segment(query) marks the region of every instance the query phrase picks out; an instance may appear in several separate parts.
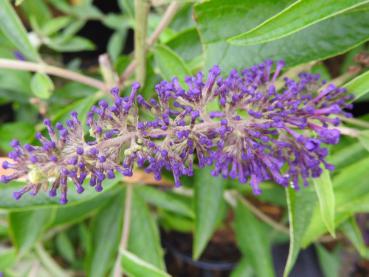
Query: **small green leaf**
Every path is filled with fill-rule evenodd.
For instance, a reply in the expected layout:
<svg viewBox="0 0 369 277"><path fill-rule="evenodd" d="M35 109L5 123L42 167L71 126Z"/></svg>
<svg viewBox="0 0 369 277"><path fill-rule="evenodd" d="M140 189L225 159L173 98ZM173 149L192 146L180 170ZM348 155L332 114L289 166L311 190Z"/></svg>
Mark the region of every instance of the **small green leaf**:
<svg viewBox="0 0 369 277"><path fill-rule="evenodd" d="M202 171L197 171L195 175L195 189L194 193L195 207L195 214L196 218L195 223L195 228L193 250L193 255L194 259L198 259L201 255L221 218L220 218L225 207L225 202L223 196L225 185L225 180L220 177L214 177L211 175L211 171L208 167L201 170Z"/></svg>
<svg viewBox="0 0 369 277"><path fill-rule="evenodd" d="M54 85L52 81L49 76L43 73L35 73L31 81L31 89L34 95L42 99L47 99L51 96L52 92L54 89Z"/></svg>
<svg viewBox="0 0 369 277"><path fill-rule="evenodd" d="M187 62L192 60L202 54L202 47L200 39L199 34L196 28L191 28L179 33L174 37L165 43L181 57Z"/></svg>
<svg viewBox="0 0 369 277"><path fill-rule="evenodd" d="M26 31L15 11L12 6L9 0L0 0L0 29L3 33L14 45L19 51L29 59L35 61L39 61L40 57L35 49L32 45L29 39Z"/></svg>
<svg viewBox="0 0 369 277"><path fill-rule="evenodd" d="M88 265L87 274L92 277L97 276L95 277L105 276L114 263L115 257L117 255L118 251L122 226L124 208L124 191L120 190L112 200L103 208L102 208L94 219L92 230L92 249L89 257L88 258Z"/></svg>
<svg viewBox="0 0 369 277"><path fill-rule="evenodd" d="M178 77L179 82L184 86L185 85L184 80L185 76L191 75L190 71L181 57L180 57L172 50L168 47L163 45L159 45L155 48L154 53L155 61L163 78L170 81L174 77Z"/></svg>
<svg viewBox="0 0 369 277"><path fill-rule="evenodd" d="M331 235L335 238L335 197L329 171L325 169L322 174L319 178L312 178L315 186L315 190L318 196L320 206L320 210L322 219Z"/></svg>
<svg viewBox="0 0 369 277"><path fill-rule="evenodd" d="M323 4L321 0L299 0L288 7L278 14L272 17L253 29L244 33L233 37L228 40L230 43L240 45L251 45L260 44L284 37L301 30L326 19L368 2L363 0L325 0Z"/></svg>
<svg viewBox="0 0 369 277"><path fill-rule="evenodd" d="M314 208L315 198L313 193L307 190L298 192L290 187L286 189L287 207L288 207L290 236L290 244L288 257L283 276L286 277L288 276L292 269L298 256L301 246L303 236L310 222L313 209Z"/></svg>
<svg viewBox="0 0 369 277"><path fill-rule="evenodd" d="M368 258L369 256L369 250L364 241L363 236L360 230L354 217L352 217L344 223L342 224L340 228L343 232L347 238L349 238L352 243L363 258Z"/></svg>
<svg viewBox="0 0 369 277"><path fill-rule="evenodd" d="M163 258L163 250L160 243L160 238L157 223L154 218L141 196L133 189L132 196L131 216L130 229L130 234L128 242L128 250L138 256L143 260L155 266L160 269L165 270L165 264Z"/></svg>
<svg viewBox="0 0 369 277"><path fill-rule="evenodd" d="M345 84L344 86L349 92L355 96L354 101L365 95L369 92L369 71L367 71Z"/></svg>
<svg viewBox="0 0 369 277"><path fill-rule="evenodd" d="M87 51L91 51L95 49L95 46L93 42L85 38L77 36L75 36L70 38L64 39L64 37L58 37L48 40L46 44L47 46L56 51L63 52L70 52Z"/></svg>
<svg viewBox="0 0 369 277"><path fill-rule="evenodd" d="M23 143L27 143L33 140L34 135L35 133L33 124L20 121L18 122L14 122L1 124L0 127L0 148L3 150L7 151L11 151L11 148L9 144L11 140L15 137Z"/></svg>
<svg viewBox="0 0 369 277"><path fill-rule="evenodd" d="M121 261L122 267L124 271L128 276L133 277L142 277L146 276L155 277L170 277L170 275L145 261L140 258L140 257L133 254L125 250L121 250Z"/></svg>
<svg viewBox="0 0 369 277"><path fill-rule="evenodd" d="M262 224L249 210L241 201L238 201L235 211L235 229L238 246L239 246L243 254L245 254L248 262L251 266L256 276L273 276L275 275L273 267L270 244L270 240L268 238L268 230Z"/></svg>
<svg viewBox="0 0 369 277"><path fill-rule="evenodd" d="M147 202L156 206L175 213L192 218L194 218L194 212L191 206L191 200L187 197L179 195L169 191L164 192L157 189L150 187L146 186L136 189L136 190L141 197Z"/></svg>
<svg viewBox="0 0 369 277"><path fill-rule="evenodd" d="M49 21L43 26L41 30L42 32L45 36L49 36L54 34L56 33L67 26L72 20L72 18L68 16L62 16L53 19Z"/></svg>
<svg viewBox="0 0 369 277"><path fill-rule="evenodd" d="M116 61L116 60L121 53L123 49L127 33L128 32L122 31L116 31L110 38L107 46L108 52L109 55L112 60L112 61Z"/></svg>
<svg viewBox="0 0 369 277"><path fill-rule="evenodd" d="M74 250L73 245L70 239L65 232L62 232L58 234L56 238L56 247L61 256L70 263L73 263L75 260L75 254Z"/></svg>
<svg viewBox="0 0 369 277"><path fill-rule="evenodd" d="M54 210L49 208L45 209L40 209L28 211L10 212L9 217L9 227L12 240L17 249L21 255L25 254L29 250L30 250L41 237L42 234L46 227L49 223L54 213Z"/></svg>
<svg viewBox="0 0 369 277"><path fill-rule="evenodd" d="M335 277L339 276L339 274L341 266L341 259L340 254L339 249L340 248L336 247L336 251L332 252L328 252L324 247L318 244L317 243L316 248L317 252L320 266L323 271L325 277Z"/></svg>

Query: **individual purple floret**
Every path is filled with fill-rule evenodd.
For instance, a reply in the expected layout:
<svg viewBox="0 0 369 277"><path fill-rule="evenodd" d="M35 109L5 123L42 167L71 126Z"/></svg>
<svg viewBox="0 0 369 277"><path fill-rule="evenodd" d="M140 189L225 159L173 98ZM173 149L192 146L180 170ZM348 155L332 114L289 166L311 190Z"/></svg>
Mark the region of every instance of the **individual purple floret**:
<svg viewBox="0 0 369 277"><path fill-rule="evenodd" d="M103 191L103 180L114 178L117 172L130 177L137 165L160 180L163 169L173 172L175 186L180 186L180 176L193 176L195 162L200 167L213 166L212 175L236 179L243 183L249 182L254 193L261 193L259 183L270 180L284 187L290 185L298 190L300 182L307 186L308 179L319 177L322 172L322 165L330 171L334 167L326 162L327 151L325 144L337 144L340 136L338 115L352 116L342 110L352 108L347 103L351 98L344 89L320 82L318 74L301 73L296 80L286 78L276 86L278 77L285 64L281 61L276 64L274 69L271 60L239 72L233 69L228 76L221 77L219 68L215 66L210 70L206 80L201 72L185 79L186 87L182 86L176 78L171 81L163 81L156 85L157 99L146 100L139 93L140 84L134 83L129 96L120 97L118 88L112 89L113 103L102 100L87 114L87 124L89 128L89 137L85 135L76 113L72 113L65 126L58 122L54 128L49 120L43 121L51 138L36 134L41 146L21 145L15 140L11 144L14 149L9 155L13 162L5 162L2 167L16 170L12 175L2 177L1 181L5 183L23 176L27 176L28 185L13 195L17 200L25 193L37 194L41 187L46 187L51 197L56 196L59 190L61 204L67 203L68 180L74 182L77 193L82 193L86 182L98 191Z"/></svg>

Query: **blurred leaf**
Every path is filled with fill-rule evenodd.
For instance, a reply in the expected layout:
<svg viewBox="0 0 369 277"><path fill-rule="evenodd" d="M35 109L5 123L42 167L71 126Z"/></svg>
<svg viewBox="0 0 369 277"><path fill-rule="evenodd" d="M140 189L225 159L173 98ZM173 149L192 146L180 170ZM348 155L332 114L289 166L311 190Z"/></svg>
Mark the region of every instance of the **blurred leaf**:
<svg viewBox="0 0 369 277"><path fill-rule="evenodd" d="M323 221L331 235L335 238L335 196L333 190L333 186L331 181L330 172L324 168L323 172L319 178L311 178L315 186L315 190L317 194L320 206L320 210Z"/></svg>
<svg viewBox="0 0 369 277"><path fill-rule="evenodd" d="M70 263L72 263L74 262L76 257L75 258L74 248L72 243L70 239L65 232L60 232L56 237L56 247L58 251L63 258Z"/></svg>
<svg viewBox="0 0 369 277"><path fill-rule="evenodd" d="M12 148L11 148L9 144L12 139L17 138L20 142L25 143L29 142L32 140L35 133L34 129L34 125L29 123L23 122L15 122L11 123L5 123L0 125L0 148L6 152L11 151Z"/></svg>
<svg viewBox="0 0 369 277"><path fill-rule="evenodd" d="M12 182L4 186L0 186L0 209L15 210L27 210L35 208L51 207L55 206L60 207L59 200L58 198L52 198L48 196L47 192L40 191L37 196L32 196L28 194L23 195L21 200L15 201L12 195L14 191L21 189L25 184L20 182ZM69 189L68 194L68 204L62 207L68 207L72 206L76 204L81 204L86 201L100 196L100 193L97 193L93 187L91 187L87 184L84 185L85 190L83 194L78 194L75 190L74 184L68 184ZM107 192L116 186L121 179L122 178L118 177L113 180L108 180L104 181L104 189L103 193Z"/></svg>
<svg viewBox="0 0 369 277"><path fill-rule="evenodd" d="M341 229L346 237L351 241L354 246L363 258L368 258L369 256L369 250L364 241L363 238L362 234L358 225L354 217L353 217L341 225Z"/></svg>
<svg viewBox="0 0 369 277"><path fill-rule="evenodd" d="M115 14L111 13L109 14L104 16L102 20L102 23L106 26L114 30L121 32L127 32L128 28L130 27L134 28L134 21L133 19L121 14Z"/></svg>
<svg viewBox="0 0 369 277"><path fill-rule="evenodd" d="M120 55L122 51L124 46L127 33L124 31L116 31L110 38L107 47L108 53L113 62L117 60L118 56Z"/></svg>
<svg viewBox="0 0 369 277"><path fill-rule="evenodd" d="M188 61L192 60L198 56L202 54L202 47L200 39L198 32L196 28L191 28L179 33L174 37L165 43L172 49L181 57L186 61Z"/></svg>
<svg viewBox="0 0 369 277"><path fill-rule="evenodd" d="M346 147L329 156L329 162L333 164L335 166L336 170L339 170L366 157L367 157L367 153L364 148L360 143L356 142Z"/></svg>
<svg viewBox="0 0 369 277"><path fill-rule="evenodd" d="M182 6L175 16L171 22L169 26L170 28L171 29L177 32L182 32L188 29L196 27L193 15L193 5L189 0L189 3L183 3L186 1L182 1Z"/></svg>
<svg viewBox="0 0 369 277"><path fill-rule="evenodd" d="M64 28L69 24L71 23L72 19L71 17L67 16L62 16L58 17L48 21L45 25L42 26L42 33L47 36L53 35L54 34L60 30Z"/></svg>
<svg viewBox="0 0 369 277"><path fill-rule="evenodd" d="M124 250L122 250L121 253L121 261L122 267L124 271L128 276L133 277L147 276L154 277L170 277L170 275L151 264L143 260L139 256L135 255L134 254Z"/></svg>
<svg viewBox="0 0 369 277"><path fill-rule="evenodd" d="M154 51L155 62L159 69L160 73L165 80L170 80L174 77L178 78L180 84L183 86L186 85L184 81L185 77L191 75L190 71L181 57L180 57L172 50L166 46L162 45L157 45Z"/></svg>
<svg viewBox="0 0 369 277"><path fill-rule="evenodd" d="M24 0L15 0L15 5L18 6L22 4Z"/></svg>
<svg viewBox="0 0 369 277"><path fill-rule="evenodd" d="M358 138L359 140L359 141L363 147L365 147L366 150L369 151L369 130L363 130L365 131L361 131Z"/></svg>
<svg viewBox="0 0 369 277"><path fill-rule="evenodd" d="M354 95L354 101L366 95L369 91L369 71L367 71L345 84L344 86L350 93Z"/></svg>
<svg viewBox="0 0 369 277"><path fill-rule="evenodd" d="M10 212L9 217L9 227L10 235L14 244L21 255L25 254L29 250L31 249L40 238L47 225L50 221L54 213L54 210L49 208L45 209L40 209L28 211Z"/></svg>
<svg viewBox="0 0 369 277"><path fill-rule="evenodd" d="M54 85L52 81L49 76L43 73L35 73L31 81L31 89L34 95L42 99L48 99L51 95L51 94L54 89Z"/></svg>
<svg viewBox="0 0 369 277"><path fill-rule="evenodd" d="M253 269L247 258L243 258L238 264L232 272L230 276L231 277L251 277L255 276Z"/></svg>
<svg viewBox="0 0 369 277"><path fill-rule="evenodd" d="M344 207L350 203L354 203L356 201L360 201L359 199L369 193L369 180L368 176L369 158L364 158L345 167L332 179L335 196L336 208L337 209L335 217L335 225L338 226L350 217L351 213L346 211L340 211L341 207ZM315 207L312 217L312 219L304 235L302 243L303 247L305 247L327 231L326 227L321 217L320 212L318 207Z"/></svg>
<svg viewBox="0 0 369 277"><path fill-rule="evenodd" d="M56 210L54 218L49 227L53 227L67 224L71 224L82 221L85 218L97 213L97 211L109 202L112 198L118 191L119 187L113 186L115 187L111 189L105 190L103 192L99 193L98 197L95 197L89 200L84 201L80 203L78 201L75 205L69 206L58 206Z"/></svg>
<svg viewBox="0 0 369 277"><path fill-rule="evenodd" d="M40 58L37 52L32 45L28 38L27 33L19 18L8 0L0 0L0 29L4 34L14 45L24 55L31 60L39 62Z"/></svg>
<svg viewBox="0 0 369 277"><path fill-rule="evenodd" d="M21 6L21 8L24 13L29 19L32 17L36 20L38 24L42 26L49 21L52 17L52 15L48 8L47 3L43 0L30 0L32 1L26 0L28 1L23 2Z"/></svg>
<svg viewBox="0 0 369 277"><path fill-rule="evenodd" d="M220 177L213 177L211 174L211 169L207 168L203 168L195 174L194 194L195 208L195 214L196 218L195 223L195 229L193 245L193 255L194 259L198 259L201 255L213 233L219 221L225 206L225 202L223 196L225 185L225 180Z"/></svg>
<svg viewBox="0 0 369 277"><path fill-rule="evenodd" d="M289 217L290 241L290 245L288 257L283 276L288 276L294 265L301 247L302 239L308 225L309 225L314 205L316 201L313 193L307 190L298 192L293 189L289 187L290 188L286 188L286 194Z"/></svg>
<svg viewBox="0 0 369 277"><path fill-rule="evenodd" d="M17 258L16 251L14 248L8 248L4 249L0 249L0 271L5 271L5 270L10 268L16 261Z"/></svg>
<svg viewBox="0 0 369 277"><path fill-rule="evenodd" d="M90 256L88 259L88 265L87 274L92 277L95 276L99 277L101 276L105 276L114 263L115 258L118 252L121 232L124 208L124 191L120 190L117 194L104 208L100 210L96 217L94 218L92 230L92 248Z"/></svg>
<svg viewBox="0 0 369 277"><path fill-rule="evenodd" d="M95 45L89 40L85 38L76 36L71 38L65 39L64 38L60 39L59 37L51 39L47 42L47 44L51 49L62 52L69 52L86 51L90 51L95 49Z"/></svg>
<svg viewBox="0 0 369 277"><path fill-rule="evenodd" d="M128 0L118 0L118 4L120 8L123 12L128 14L131 18L134 18L135 13L134 6L134 1Z"/></svg>
<svg viewBox="0 0 369 277"><path fill-rule="evenodd" d="M325 277L335 277L339 276L340 269L341 265L341 258L338 251L333 252L333 253L329 252L322 246L318 244L317 243L316 248L317 252L320 266L323 272ZM338 247L335 248L338 249Z"/></svg>
<svg viewBox="0 0 369 277"><path fill-rule="evenodd" d="M174 230L180 232L193 232L195 224L194 225L194 220L187 217L182 216L177 213L169 212L165 210L160 210L158 211L160 226L166 230Z"/></svg>
<svg viewBox="0 0 369 277"><path fill-rule="evenodd" d="M204 43L207 44L211 42L221 41L251 29L276 14L295 1L293 0L282 0L278 1L272 0L255 1L251 0L213 0L196 4L194 8L194 17L197 23L201 37Z"/></svg>
<svg viewBox="0 0 369 277"><path fill-rule="evenodd" d="M128 242L128 250L134 254L138 256L143 260L155 266L160 269L165 270L165 264L163 258L163 251L161 247L159 233L157 224L153 216L141 196L133 189L132 198L131 215L130 230L130 234Z"/></svg>
<svg viewBox="0 0 369 277"><path fill-rule="evenodd" d="M190 198L167 191L166 192L147 186L141 187L136 189L137 192L146 202L175 213L192 218L194 218L194 212L191 206L192 202Z"/></svg>
<svg viewBox="0 0 369 277"><path fill-rule="evenodd" d="M54 123L58 121L62 121L63 122L70 117L70 112L75 111L80 115L80 119L83 127L84 126L86 125L87 114L95 102L99 99L99 95L95 93L89 96L77 101L75 101L64 108L59 110L55 113L53 118L52 119Z"/></svg>
<svg viewBox="0 0 369 277"><path fill-rule="evenodd" d="M265 6L268 1L260 1L255 4L255 1L246 1L251 5L247 6L244 1L241 1L245 7L237 9L237 6L230 5L230 1L225 2L227 6L232 6L232 13L228 10L228 16L235 18L227 22L225 16L219 14L227 12L221 4L215 5L214 1L202 3L195 6L195 13L199 23L200 35L205 43L206 53L205 68L209 68L215 64L217 64L226 72L234 68L240 69L245 67L254 65L268 59L279 60L283 59L289 67L315 60L322 60L345 52L361 44L369 39L369 35L367 31L369 27L369 21L366 20L369 15L368 9L357 9L344 13L311 26L301 31L282 39L263 44L243 47L227 44L224 40L233 35L241 26L244 30L250 29L280 10L285 2L279 1L274 5ZM320 30L328 30L326 33ZM245 27L241 22L247 24ZM212 9L212 12L205 12ZM212 31L219 28L216 32Z"/></svg>
<svg viewBox="0 0 369 277"><path fill-rule="evenodd" d="M268 238L268 231L262 224L249 210L241 201L238 201L235 211L235 222L234 220L237 243L248 262L251 266L256 276L275 276L271 254L270 241Z"/></svg>
<svg viewBox="0 0 369 277"><path fill-rule="evenodd" d="M322 4L321 0L301 0L294 3L278 14L267 20L258 26L251 30L231 38L228 41L233 44L242 45L249 45L260 44L285 37L308 27L321 21L346 11L350 9L368 2L363 0L343 0L339 1L333 0L327 0Z"/></svg>

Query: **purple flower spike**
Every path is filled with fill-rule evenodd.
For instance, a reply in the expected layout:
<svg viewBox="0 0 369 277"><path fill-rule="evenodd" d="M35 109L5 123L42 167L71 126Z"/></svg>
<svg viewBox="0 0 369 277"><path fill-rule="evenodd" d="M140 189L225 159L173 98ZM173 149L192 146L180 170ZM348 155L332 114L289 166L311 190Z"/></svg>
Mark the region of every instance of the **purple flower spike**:
<svg viewBox="0 0 369 277"><path fill-rule="evenodd" d="M60 122L55 125L56 133L49 120L44 121L50 140L39 133L36 137L42 146L21 145L17 140L12 141L13 151L8 154L15 162L2 164L4 168L11 168L16 173L1 177L0 181L4 183L27 175L29 185L13 195L18 200L26 191L35 194L53 180L48 193L53 198L60 190L60 203L67 204L67 181L74 182L77 193L83 193L82 183L88 178L88 182L98 192L103 190L104 179L112 179L119 173L125 176L132 176L135 167L139 166L159 180L164 169L172 172L175 186L181 186L181 176L193 176L195 160L199 167L212 166L211 175L235 179L242 183L249 183L255 195L261 194L260 182L271 181L284 187L291 185L295 189L308 184L309 178L319 178L323 167L331 171L335 168L325 161L328 154L327 145L339 143L340 133L336 127L341 123L337 116L352 116L342 109L349 109L351 97L342 89L319 80L319 75L300 73L296 79L284 78L284 86L277 86L276 82L285 66L283 60L275 63L269 60L263 63L241 71L233 70L227 75L221 76L219 66L214 66L205 78L203 72L185 79L188 89L182 88L177 78L170 81L163 81L156 85L157 98L147 100L139 94L140 84L134 83L128 96L120 97L119 88L112 88L111 93L114 98L111 105L103 99L87 113L87 121L90 137L86 135L76 112L72 112L64 127ZM149 120L141 116L142 110L151 115ZM215 103L219 110L209 110Z"/></svg>

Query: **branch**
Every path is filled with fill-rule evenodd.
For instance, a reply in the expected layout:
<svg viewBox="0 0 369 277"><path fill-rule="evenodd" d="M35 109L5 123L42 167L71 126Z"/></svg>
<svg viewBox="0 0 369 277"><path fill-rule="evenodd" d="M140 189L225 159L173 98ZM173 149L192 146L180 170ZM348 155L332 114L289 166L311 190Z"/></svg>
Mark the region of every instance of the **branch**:
<svg viewBox="0 0 369 277"><path fill-rule="evenodd" d="M169 24L175 15L178 10L180 6L180 5L179 1L173 1L168 7L163 16L157 27L147 41L147 48L149 48L153 46L159 37L162 32ZM132 75L137 65L136 61L134 59L127 67L121 76L119 82L120 86Z"/></svg>
<svg viewBox="0 0 369 277"><path fill-rule="evenodd" d="M132 195L132 191L133 187L131 184L127 184L124 212L123 226L122 230L121 239L119 247L119 251L120 250L125 250L127 247L129 236L130 227L131 219L131 215ZM123 273L123 271L121 265L121 260L120 262L121 256L120 251L119 252L116 261L115 260L114 272L113 276L116 277L121 277Z"/></svg>
<svg viewBox="0 0 369 277"><path fill-rule="evenodd" d="M60 77L66 79L72 80L98 89L102 91L106 91L108 89L103 82L93 78L83 75L79 73L56 67L45 64L41 64L29 62L12 60L8 59L0 59L0 68L14 69L23 71L40 72L44 72L44 73Z"/></svg>

